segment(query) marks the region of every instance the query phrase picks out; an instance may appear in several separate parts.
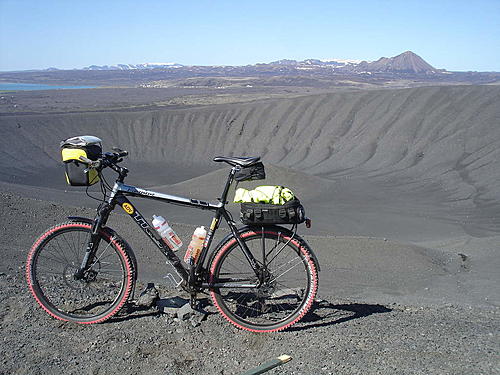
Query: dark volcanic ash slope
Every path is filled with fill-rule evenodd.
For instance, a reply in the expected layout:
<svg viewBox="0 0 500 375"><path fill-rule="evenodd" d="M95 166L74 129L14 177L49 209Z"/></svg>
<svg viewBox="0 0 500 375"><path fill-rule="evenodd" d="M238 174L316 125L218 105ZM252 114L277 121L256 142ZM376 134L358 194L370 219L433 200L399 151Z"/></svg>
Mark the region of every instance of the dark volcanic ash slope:
<svg viewBox="0 0 500 375"><path fill-rule="evenodd" d="M0 142L0 179L5 182L64 187L59 160L58 141L79 134L93 134L102 138L107 147L118 145L130 151L130 164L140 166L134 169L130 182L154 185L175 183L204 173L215 167L211 157L219 154L236 155L261 155L266 162L336 182L326 193L309 201L321 218L329 214L330 202L347 221L339 224L341 233L382 235L405 231L397 226L391 233L390 225L375 229L381 213L392 214L407 213L405 227L413 225L413 216L419 216L421 221L429 216L440 217L443 222L464 227L473 234L486 234L499 229L500 197L500 147L500 88L493 86L468 86L463 87L436 87L319 95L283 100L272 100L243 104L210 106L195 109L125 113L85 113L60 115L6 116L0 118L2 131ZM364 225L351 215L352 211L361 212L369 223ZM219 191L206 191L207 199L215 197ZM148 167L155 167L160 177L153 175Z"/></svg>
<svg viewBox="0 0 500 375"><path fill-rule="evenodd" d="M199 327L170 323L151 310L118 317L107 324L85 327L53 321L40 309L34 308L23 279L23 261L28 247L39 232L69 215L92 215L92 211L20 197L14 194L0 194L1 253L5 261L0 264L0 296L5 306L0 315L0 328L5 335L0 343L1 373L111 373L134 374L239 373L280 354L289 353L295 360L278 371L287 374L356 374L360 373L423 374L493 373L499 369L494 354L498 352L498 237L473 238L462 231L483 235L499 233L499 151L500 87L449 87L329 95L172 111L0 117L0 187L44 199L66 200L73 206L81 205L82 191L67 192L59 160L58 141L79 134L94 134L104 139L106 148L117 144L131 151L131 183L140 183L168 191L197 195L207 199L216 197L225 171L209 171L215 154L262 154L272 183L280 181L299 192L316 227L327 233L361 234L366 237L309 235L304 228L299 229L317 253L322 266L320 298L315 310L289 331L273 335L256 335L238 331L214 313ZM128 238L138 257L141 281L148 282L164 275L161 257L122 213L111 216L110 225ZM189 210L183 218L156 203L153 212L166 215L187 242L194 227L175 222L209 223ZM365 236L369 235L426 241L425 247Z"/></svg>

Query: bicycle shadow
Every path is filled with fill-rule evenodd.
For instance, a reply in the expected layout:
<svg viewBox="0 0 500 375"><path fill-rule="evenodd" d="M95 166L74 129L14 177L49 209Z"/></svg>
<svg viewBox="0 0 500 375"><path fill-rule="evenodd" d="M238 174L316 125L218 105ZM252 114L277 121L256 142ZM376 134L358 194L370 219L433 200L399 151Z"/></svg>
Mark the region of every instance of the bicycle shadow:
<svg viewBox="0 0 500 375"><path fill-rule="evenodd" d="M391 312L393 310L382 305L376 304L351 303L339 304L334 304L324 300L314 302L311 311L307 314L295 325L287 329L288 332L299 331L340 324L348 321L365 317L375 314ZM129 304L119 313L105 323L114 323L150 317L161 317L163 314L156 306L146 307ZM199 301L199 306L207 316L218 314L214 310L208 298L201 298Z"/></svg>
<svg viewBox="0 0 500 375"><path fill-rule="evenodd" d="M297 325L291 327L286 331L300 331L315 328L323 327L343 323L348 321L365 317L375 314L391 312L393 310L383 305L375 304L352 303L344 304L334 304L324 300L315 302L311 311L303 317Z"/></svg>
<svg viewBox="0 0 500 375"><path fill-rule="evenodd" d="M160 311L154 307L146 307L138 306L131 304L126 306L114 316L108 320L104 322L104 324L109 323L109 324L138 319L142 318L151 317L159 317L162 315Z"/></svg>
<svg viewBox="0 0 500 375"><path fill-rule="evenodd" d="M166 307L177 308L176 309L181 307L189 301L179 297L171 297L166 299L158 299L152 306L139 306L132 303L127 304L119 313L108 320L104 323L114 323L132 320L149 317L158 317L165 316L165 313L160 306ZM217 313L210 308L212 306L208 298L198 298L198 309L207 316L214 315ZM169 300L173 300L177 298L180 299L173 303L169 303ZM166 301L167 303L161 303Z"/></svg>

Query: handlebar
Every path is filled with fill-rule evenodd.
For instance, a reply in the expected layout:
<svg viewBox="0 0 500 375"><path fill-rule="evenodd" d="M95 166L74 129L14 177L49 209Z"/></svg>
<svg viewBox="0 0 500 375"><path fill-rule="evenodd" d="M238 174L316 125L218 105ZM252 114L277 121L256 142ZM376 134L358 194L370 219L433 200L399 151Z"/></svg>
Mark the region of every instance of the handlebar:
<svg viewBox="0 0 500 375"><path fill-rule="evenodd" d="M113 147L112 149L114 150L118 157L122 158L128 156L128 151L124 150L121 149L117 147Z"/></svg>
<svg viewBox="0 0 500 375"><path fill-rule="evenodd" d="M128 174L128 169L124 167L119 167L117 164L124 160L122 159L128 155L128 151L123 150L116 147L112 147L115 152L107 152L103 154L101 158L94 160L89 159L83 156L80 156L79 159L83 162L89 166L85 171L86 172L91 169L95 169L100 171L107 167L110 167L120 175L120 181Z"/></svg>

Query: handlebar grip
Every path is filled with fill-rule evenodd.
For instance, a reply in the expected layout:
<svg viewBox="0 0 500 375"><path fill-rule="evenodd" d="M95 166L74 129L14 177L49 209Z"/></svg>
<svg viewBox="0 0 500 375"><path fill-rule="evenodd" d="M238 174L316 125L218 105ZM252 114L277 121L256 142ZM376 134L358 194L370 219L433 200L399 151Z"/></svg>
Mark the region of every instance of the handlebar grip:
<svg viewBox="0 0 500 375"><path fill-rule="evenodd" d="M128 151L124 150L121 149L117 147L113 147L112 149L114 150L118 157L124 157L128 155Z"/></svg>

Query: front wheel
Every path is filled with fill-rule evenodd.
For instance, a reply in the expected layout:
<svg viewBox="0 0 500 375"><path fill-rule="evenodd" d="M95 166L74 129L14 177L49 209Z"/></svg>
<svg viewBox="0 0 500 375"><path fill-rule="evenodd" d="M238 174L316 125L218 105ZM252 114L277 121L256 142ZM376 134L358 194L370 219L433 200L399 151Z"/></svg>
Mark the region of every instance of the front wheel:
<svg viewBox="0 0 500 375"><path fill-rule="evenodd" d="M218 249L210 266L209 282L212 286L211 295L214 303L222 315L235 326L252 332L271 332L283 330L298 322L310 309L316 296L318 285L317 269L312 255L299 237L295 237L287 230L281 231L279 227L248 229L240 235L257 262L259 270L256 274L234 237L229 240Z"/></svg>
<svg viewBox="0 0 500 375"><path fill-rule="evenodd" d="M86 250L91 231L91 224L82 222L70 222L54 226L40 236L30 250L27 261L26 275L29 288L39 305L50 315L61 320L89 324L105 321L118 312L127 300L132 290L134 277L134 266L123 242L115 236L104 230L100 233L100 241L90 267L81 276L77 273Z"/></svg>

